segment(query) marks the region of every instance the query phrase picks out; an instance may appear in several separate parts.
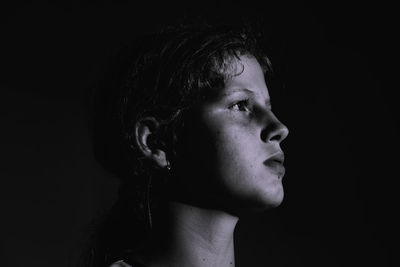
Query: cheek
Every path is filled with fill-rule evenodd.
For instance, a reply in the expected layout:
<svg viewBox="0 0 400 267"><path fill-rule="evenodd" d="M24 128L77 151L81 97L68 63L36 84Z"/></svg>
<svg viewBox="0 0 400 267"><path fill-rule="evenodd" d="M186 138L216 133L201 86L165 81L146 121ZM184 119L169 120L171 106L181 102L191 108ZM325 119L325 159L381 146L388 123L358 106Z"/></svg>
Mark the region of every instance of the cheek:
<svg viewBox="0 0 400 267"><path fill-rule="evenodd" d="M254 125L248 124L243 124L227 125L223 127L218 128L215 132L211 134L215 137L214 143L218 154L220 159L226 161L231 161L234 163L239 163L245 161L252 161L257 154L259 154L260 146L261 145L257 137L257 129Z"/></svg>
<svg viewBox="0 0 400 267"><path fill-rule="evenodd" d="M189 128L189 131L185 134L184 141L178 154L180 157L181 176L190 176L191 184L198 186L200 185L212 187L221 186L221 182L225 186L229 186L233 184L241 184L244 180L235 177L245 176L246 172L254 167L253 163L256 159L257 142L254 134L255 130L243 125L237 125L232 123L226 118L220 119L214 116L214 118L206 120L207 124L202 125L198 124Z"/></svg>
<svg viewBox="0 0 400 267"><path fill-rule="evenodd" d="M204 119L207 123L205 124L201 135L201 139L206 142L199 147L199 150L209 164L208 166L213 166L214 174L219 179L230 181L234 183L242 183L244 179L235 179L239 176L243 176L255 167L256 162L259 158L260 144L258 136L258 125L253 121L237 115L214 114L214 116L209 116Z"/></svg>
<svg viewBox="0 0 400 267"><path fill-rule="evenodd" d="M234 123L227 118L209 117L208 123L191 128L185 138L180 155L179 177L180 191L186 194L185 198L196 203L210 203L226 207L253 207L273 205L272 202L278 202L282 194L281 184L276 183L275 178L268 176L263 162L268 156L264 150L257 125L248 122Z"/></svg>
<svg viewBox="0 0 400 267"><path fill-rule="evenodd" d="M260 146L252 132L239 127L231 127L220 131L216 137L216 164L217 178L221 180L225 185L225 186L240 190L248 190L252 183L256 183L259 178L260 167L259 164L261 160Z"/></svg>
<svg viewBox="0 0 400 267"><path fill-rule="evenodd" d="M279 205L283 199L283 189L281 181L274 175L268 172L267 168L263 163L268 156L266 152L262 148L262 143L257 138L255 131L249 132L245 129L233 127L232 131L221 132L218 139L217 154L217 179L220 181L221 189L227 193L233 204L240 206L265 208Z"/></svg>

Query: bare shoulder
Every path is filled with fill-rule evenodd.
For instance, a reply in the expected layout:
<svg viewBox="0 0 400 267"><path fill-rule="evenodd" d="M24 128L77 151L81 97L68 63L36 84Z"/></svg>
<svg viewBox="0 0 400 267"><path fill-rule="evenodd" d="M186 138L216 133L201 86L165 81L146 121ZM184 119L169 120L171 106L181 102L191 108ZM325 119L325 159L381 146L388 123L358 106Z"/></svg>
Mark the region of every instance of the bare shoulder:
<svg viewBox="0 0 400 267"><path fill-rule="evenodd" d="M133 266L128 264L121 260L119 261L118 261L112 264L110 267L133 267Z"/></svg>

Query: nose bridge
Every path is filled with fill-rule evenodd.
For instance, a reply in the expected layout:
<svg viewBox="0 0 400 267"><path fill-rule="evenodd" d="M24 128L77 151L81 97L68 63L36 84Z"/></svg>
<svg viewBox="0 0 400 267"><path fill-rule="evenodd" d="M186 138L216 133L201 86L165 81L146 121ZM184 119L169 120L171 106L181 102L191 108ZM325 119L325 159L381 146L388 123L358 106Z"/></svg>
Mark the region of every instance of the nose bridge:
<svg viewBox="0 0 400 267"><path fill-rule="evenodd" d="M288 128L278 119L272 111L268 111L265 115L265 119L263 121L264 124L261 133L261 139L265 142L270 142L275 141L280 142L284 140L287 136L289 132Z"/></svg>

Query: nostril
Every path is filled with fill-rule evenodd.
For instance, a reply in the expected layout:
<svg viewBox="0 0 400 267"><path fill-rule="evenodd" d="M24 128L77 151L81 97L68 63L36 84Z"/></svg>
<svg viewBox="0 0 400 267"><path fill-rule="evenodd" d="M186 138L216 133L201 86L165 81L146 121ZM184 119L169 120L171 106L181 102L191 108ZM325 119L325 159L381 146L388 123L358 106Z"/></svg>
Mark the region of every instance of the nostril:
<svg viewBox="0 0 400 267"><path fill-rule="evenodd" d="M276 134L272 136L270 140L272 141L276 141L280 142L284 140L288 135L289 132L287 127L281 123L280 124L277 131L276 130Z"/></svg>
<svg viewBox="0 0 400 267"><path fill-rule="evenodd" d="M276 135L272 136L269 140L270 141L279 141L283 138L282 137L281 135Z"/></svg>
<svg viewBox="0 0 400 267"><path fill-rule="evenodd" d="M280 142L286 138L289 132L287 127L281 123L277 123L275 124L271 124L266 127L261 133L261 139L265 142L270 142L275 141Z"/></svg>

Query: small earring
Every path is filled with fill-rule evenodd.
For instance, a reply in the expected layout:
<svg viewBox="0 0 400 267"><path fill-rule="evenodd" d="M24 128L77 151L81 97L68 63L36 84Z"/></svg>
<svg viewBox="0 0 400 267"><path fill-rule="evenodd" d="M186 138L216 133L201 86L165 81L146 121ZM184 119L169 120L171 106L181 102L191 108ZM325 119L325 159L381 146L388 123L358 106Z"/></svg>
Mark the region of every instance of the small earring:
<svg viewBox="0 0 400 267"><path fill-rule="evenodd" d="M169 161L167 161L166 169L169 171L171 170L171 166Z"/></svg>

